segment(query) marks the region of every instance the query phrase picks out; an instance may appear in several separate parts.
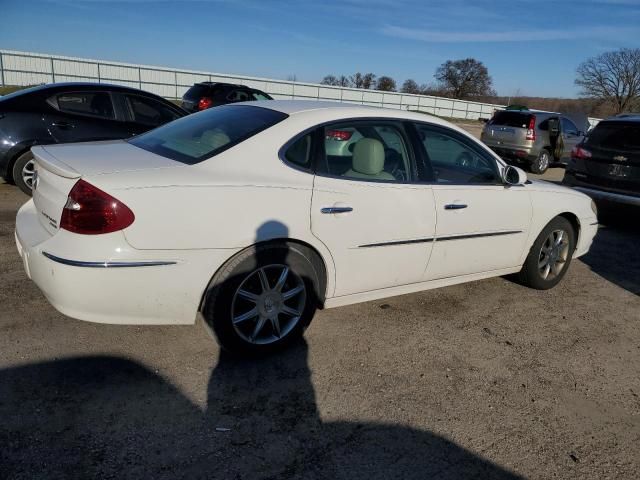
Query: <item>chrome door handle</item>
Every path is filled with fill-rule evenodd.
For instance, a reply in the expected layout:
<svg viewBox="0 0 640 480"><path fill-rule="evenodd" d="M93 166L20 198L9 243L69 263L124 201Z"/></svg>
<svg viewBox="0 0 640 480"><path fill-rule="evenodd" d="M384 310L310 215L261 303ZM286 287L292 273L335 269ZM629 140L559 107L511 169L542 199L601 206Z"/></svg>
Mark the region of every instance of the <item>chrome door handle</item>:
<svg viewBox="0 0 640 480"><path fill-rule="evenodd" d="M447 204L444 206L445 210L453 210L464 209L468 207L466 204Z"/></svg>
<svg viewBox="0 0 640 480"><path fill-rule="evenodd" d="M323 207L325 208L321 208L321 213L326 214L330 214L345 213L353 211L353 207Z"/></svg>

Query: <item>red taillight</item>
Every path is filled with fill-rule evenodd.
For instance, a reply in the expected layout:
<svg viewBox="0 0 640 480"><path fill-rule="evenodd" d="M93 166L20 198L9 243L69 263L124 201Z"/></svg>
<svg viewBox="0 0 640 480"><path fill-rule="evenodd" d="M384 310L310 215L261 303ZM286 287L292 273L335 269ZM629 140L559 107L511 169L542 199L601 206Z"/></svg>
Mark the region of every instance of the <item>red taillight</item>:
<svg viewBox="0 0 640 480"><path fill-rule="evenodd" d="M591 152L585 149L580 146L577 146L572 149L571 153L571 157L575 159L588 159L592 157L592 156Z"/></svg>
<svg viewBox="0 0 640 480"><path fill-rule="evenodd" d="M531 115L529 119L529 122L526 134L526 140L530 140L534 141L536 140L536 136L535 127L536 119L535 115Z"/></svg>
<svg viewBox="0 0 640 480"><path fill-rule="evenodd" d="M213 106L213 100L209 97L201 97L198 103L198 110L204 110L209 108Z"/></svg>
<svg viewBox="0 0 640 480"><path fill-rule="evenodd" d="M342 130L328 130L326 133L326 140L347 141L352 137L353 133L352 131Z"/></svg>
<svg viewBox="0 0 640 480"><path fill-rule="evenodd" d="M112 196L81 179L74 186L70 192L62 213L60 227L74 233L91 235L109 233L121 230L131 225L135 218L133 212L124 204Z"/></svg>

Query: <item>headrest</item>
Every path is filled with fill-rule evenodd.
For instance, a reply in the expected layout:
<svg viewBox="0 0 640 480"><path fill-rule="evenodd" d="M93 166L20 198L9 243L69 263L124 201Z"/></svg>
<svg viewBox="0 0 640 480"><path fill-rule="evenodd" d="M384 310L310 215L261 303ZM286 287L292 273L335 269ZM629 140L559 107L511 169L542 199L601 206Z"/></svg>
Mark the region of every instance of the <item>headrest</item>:
<svg viewBox="0 0 640 480"><path fill-rule="evenodd" d="M221 130L217 128L213 130L208 130L201 134L200 142L206 145L214 150L223 146L229 143L230 139L228 135Z"/></svg>
<svg viewBox="0 0 640 480"><path fill-rule="evenodd" d="M362 138L356 142L353 152L352 167L354 171L368 175L378 175L384 168L385 157L384 146L379 140L370 138Z"/></svg>

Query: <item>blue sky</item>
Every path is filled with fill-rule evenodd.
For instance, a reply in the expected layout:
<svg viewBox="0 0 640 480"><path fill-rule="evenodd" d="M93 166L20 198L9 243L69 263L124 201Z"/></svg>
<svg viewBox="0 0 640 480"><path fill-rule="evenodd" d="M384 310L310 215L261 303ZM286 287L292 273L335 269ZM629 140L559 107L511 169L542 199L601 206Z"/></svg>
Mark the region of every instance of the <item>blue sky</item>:
<svg viewBox="0 0 640 480"><path fill-rule="evenodd" d="M243 0L125 0L47 0L0 0L0 48L276 78L286 78L295 75L298 80L317 82L326 74L346 75L359 71L393 76L399 84L409 77L420 83L431 83L437 66L448 59L474 57L487 64L499 95L577 96L578 92L573 82L577 65L587 57L622 47L640 47L640 0Z"/></svg>

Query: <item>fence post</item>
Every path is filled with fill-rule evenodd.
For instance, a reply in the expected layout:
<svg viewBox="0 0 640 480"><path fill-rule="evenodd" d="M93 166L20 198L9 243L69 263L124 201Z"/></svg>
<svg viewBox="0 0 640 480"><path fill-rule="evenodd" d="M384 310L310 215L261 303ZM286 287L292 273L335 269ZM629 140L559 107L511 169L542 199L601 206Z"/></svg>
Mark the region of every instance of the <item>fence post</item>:
<svg viewBox="0 0 640 480"><path fill-rule="evenodd" d="M142 90L141 73L141 68L139 67L138 66L139 83L139 89Z"/></svg>
<svg viewBox="0 0 640 480"><path fill-rule="evenodd" d="M50 57L51 72L52 78L52 83L54 83L56 82L55 75L54 65L54 61L53 57Z"/></svg>
<svg viewBox="0 0 640 480"><path fill-rule="evenodd" d="M101 83L100 63L96 63L97 69L97 75L98 83Z"/></svg>
<svg viewBox="0 0 640 480"><path fill-rule="evenodd" d="M178 99L178 82L177 71L174 71L175 92L175 98Z"/></svg>
<svg viewBox="0 0 640 480"><path fill-rule="evenodd" d="M3 60L2 57L3 55L0 51L0 85L5 85L4 76Z"/></svg>

